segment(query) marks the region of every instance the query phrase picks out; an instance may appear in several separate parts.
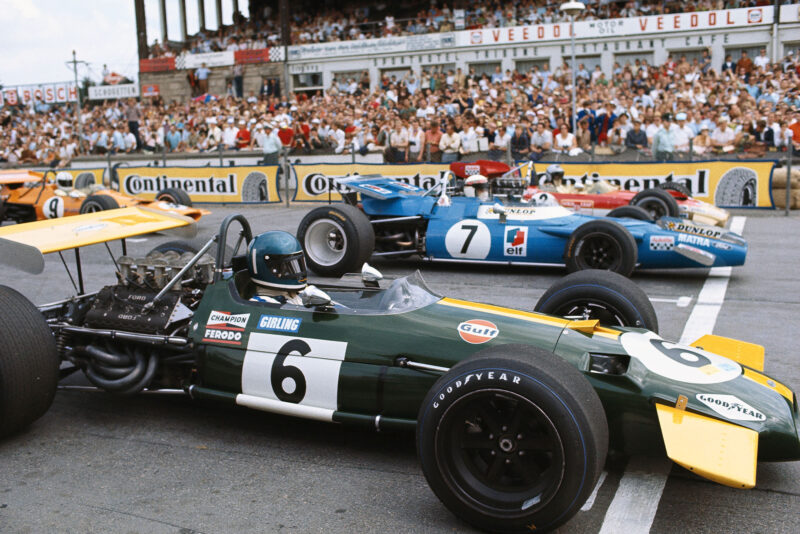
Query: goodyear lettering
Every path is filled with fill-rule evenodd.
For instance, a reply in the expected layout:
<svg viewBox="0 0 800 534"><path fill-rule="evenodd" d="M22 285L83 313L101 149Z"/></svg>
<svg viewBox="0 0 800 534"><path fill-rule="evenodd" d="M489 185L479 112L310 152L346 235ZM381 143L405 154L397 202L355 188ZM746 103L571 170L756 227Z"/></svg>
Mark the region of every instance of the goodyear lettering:
<svg viewBox="0 0 800 534"><path fill-rule="evenodd" d="M521 377L517 375L513 375L509 376L506 372L492 371L486 372L474 373L467 374L462 380L458 379L449 385L436 396L432 406L434 409L438 408L441 404L451 393L456 392L462 387L470 383L480 382L486 380L490 380L498 382L510 382L513 384L521 384Z"/></svg>
<svg viewBox="0 0 800 534"><path fill-rule="evenodd" d="M264 330L271 330L285 332L290 332L294 333L298 332L302 319L298 318L278 316L268 315L262 315L258 324L258 328Z"/></svg>
<svg viewBox="0 0 800 534"><path fill-rule="evenodd" d="M678 241L694 245L697 245L706 247L710 247L711 243L709 239L704 237L688 234L678 234Z"/></svg>
<svg viewBox="0 0 800 534"><path fill-rule="evenodd" d="M732 420L755 421L766 421L766 416L762 413L737 397L733 395L719 394L706 394L700 393L695 396L698 400L722 416Z"/></svg>

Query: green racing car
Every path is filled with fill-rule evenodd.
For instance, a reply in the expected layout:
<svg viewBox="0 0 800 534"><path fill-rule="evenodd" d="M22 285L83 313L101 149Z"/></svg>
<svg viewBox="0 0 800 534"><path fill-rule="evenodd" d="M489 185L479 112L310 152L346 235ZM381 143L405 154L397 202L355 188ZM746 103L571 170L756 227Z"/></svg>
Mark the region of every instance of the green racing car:
<svg viewBox="0 0 800 534"><path fill-rule="evenodd" d="M48 410L61 379L80 371L94 387L124 396L146 391L184 391L187 395L282 414L384 430L415 430L420 465L433 491L456 516L480 529L508 532L550 531L569 520L581 507L596 485L608 452L664 454L702 477L739 489L755 486L757 461L800 460L800 420L795 393L763 373L764 348L709 334L688 347L660 338L655 314L644 292L622 276L604 271L580 271L561 279L543 295L532 312L442 297L430 289L418 273L388 282L366 265L361 275L303 288L292 300L259 299L259 283L247 255L236 252L254 241L248 222L239 214L225 218L218 234L197 250L180 241L165 244L143 257L128 255L125 238L156 231L186 231L192 220L139 207L0 228L0 261L35 274L43 269L43 254L76 249L78 295L38 307L10 287L0 288L0 436L19 432ZM123 256L112 257L119 281L94 292L85 291L80 269L79 247L121 239ZM293 258L297 281L302 279L305 265ZM234 251L226 246L233 227Z"/></svg>

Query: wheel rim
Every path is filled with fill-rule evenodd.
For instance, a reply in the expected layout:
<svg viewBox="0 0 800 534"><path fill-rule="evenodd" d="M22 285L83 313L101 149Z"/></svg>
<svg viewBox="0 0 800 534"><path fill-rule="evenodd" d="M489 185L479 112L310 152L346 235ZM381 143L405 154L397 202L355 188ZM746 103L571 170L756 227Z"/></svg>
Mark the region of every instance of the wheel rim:
<svg viewBox="0 0 800 534"><path fill-rule="evenodd" d="M567 318L585 320L596 319L602 324L606 325L627 326L642 326L639 321L635 321L627 320L624 313L618 308L607 303L593 301L589 299L576 299L565 303L548 313Z"/></svg>
<svg viewBox="0 0 800 534"><path fill-rule="evenodd" d="M650 215L657 219L668 215L669 211L667 206L665 202L660 199L656 198L651 198L639 203L638 205L650 213Z"/></svg>
<svg viewBox="0 0 800 534"><path fill-rule="evenodd" d="M177 201L177 200L170 195L168 194L162 194L159 198L158 200L170 203L176 205L181 203Z"/></svg>
<svg viewBox="0 0 800 534"><path fill-rule="evenodd" d="M316 264L324 266L333 266L343 259L347 250L347 238L343 228L337 222L326 219L322 219L313 222L306 231L304 242L307 256Z"/></svg>
<svg viewBox="0 0 800 534"><path fill-rule="evenodd" d="M577 253L582 268L586 268L608 270L616 271L620 266L622 257L622 251L620 243L612 237L604 233L594 233L586 236L582 241L579 249Z"/></svg>
<svg viewBox="0 0 800 534"><path fill-rule="evenodd" d="M487 514L507 518L529 515L545 506L560 488L564 473L564 449L559 433L550 419L538 405L518 394L498 389L474 391L462 397L447 409L437 429L436 456L443 478L457 496Z"/></svg>
<svg viewBox="0 0 800 534"><path fill-rule="evenodd" d="M94 202L87 202L84 207L84 213L91 213L103 211L103 208L98 204Z"/></svg>

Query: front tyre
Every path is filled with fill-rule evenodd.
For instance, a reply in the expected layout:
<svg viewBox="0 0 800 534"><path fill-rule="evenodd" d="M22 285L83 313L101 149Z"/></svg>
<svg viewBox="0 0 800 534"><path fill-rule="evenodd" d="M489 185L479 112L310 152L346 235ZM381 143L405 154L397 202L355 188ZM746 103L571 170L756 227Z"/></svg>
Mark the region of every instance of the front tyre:
<svg viewBox="0 0 800 534"><path fill-rule="evenodd" d="M0 285L0 368L0 438L22 430L44 414L52 403L59 378L59 360L54 339L43 316L31 302L18 292L8 287Z"/></svg>
<svg viewBox="0 0 800 534"><path fill-rule="evenodd" d="M505 345L484 350L456 365L436 382L425 398L418 415L417 446L423 471L431 488L450 511L474 526L485 530L509 532L547 532L566 522L577 512L594 488L605 460L608 442L606 417L597 394L580 372L564 360L544 350L524 345Z"/></svg>
<svg viewBox="0 0 800 534"><path fill-rule="evenodd" d="M117 201L112 197L108 195L98 194L94 194L86 197L82 203L80 209L80 214L84 214L116 209L120 207Z"/></svg>
<svg viewBox="0 0 800 534"><path fill-rule="evenodd" d="M624 205L613 209L608 212L606 216L610 218L627 218L651 222L655 222L654 217L646 210L638 206L628 205Z"/></svg>
<svg viewBox="0 0 800 534"><path fill-rule="evenodd" d="M636 265L638 254L635 240L625 227L612 220L596 219L585 223L574 230L569 239L565 251L565 262L569 272L591 269L609 270L629 277Z"/></svg>
<svg viewBox="0 0 800 534"><path fill-rule="evenodd" d="M306 255L306 261L313 271L320 275L338 277L351 272L356 272L372 254L375 242L375 235L371 223L365 214L356 207L345 204L317 207L303 218L298 228L297 235Z"/></svg>
<svg viewBox="0 0 800 534"><path fill-rule="evenodd" d="M679 207L675 198L668 192L663 189L652 188L644 190L636 194L630 202L630 205L641 207L647 211L657 220L664 216L679 217L680 215Z"/></svg>
<svg viewBox="0 0 800 534"><path fill-rule="evenodd" d="M535 306L534 311L580 320L597 319L602 324L610 326L624 326L642 328L658 333L658 319L652 304L644 291L636 284L629 279L611 271L595 270L586 270L569 274L556 282L544 293Z"/></svg>
<svg viewBox="0 0 800 534"><path fill-rule="evenodd" d="M190 196L184 190L177 188L165 188L158 192L156 196L156 200L182 206L191 207L192 203Z"/></svg>

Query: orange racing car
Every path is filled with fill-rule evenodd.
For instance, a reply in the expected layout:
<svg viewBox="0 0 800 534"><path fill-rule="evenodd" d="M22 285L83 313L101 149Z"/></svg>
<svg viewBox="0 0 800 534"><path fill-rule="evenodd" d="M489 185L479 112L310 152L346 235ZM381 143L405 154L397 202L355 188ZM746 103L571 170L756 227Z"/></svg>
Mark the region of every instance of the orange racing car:
<svg viewBox="0 0 800 534"><path fill-rule="evenodd" d="M123 207L141 206L190 217L197 220L211 212L206 210L192 207L191 199L184 190L173 188L166 188L158 192L154 201L148 201L129 196L95 183L93 174L85 173L74 179L71 173L64 171L57 172L54 179L48 179L48 175L53 171L38 172L26 170L0 171L0 223L7 220L21 223L101 211Z"/></svg>

